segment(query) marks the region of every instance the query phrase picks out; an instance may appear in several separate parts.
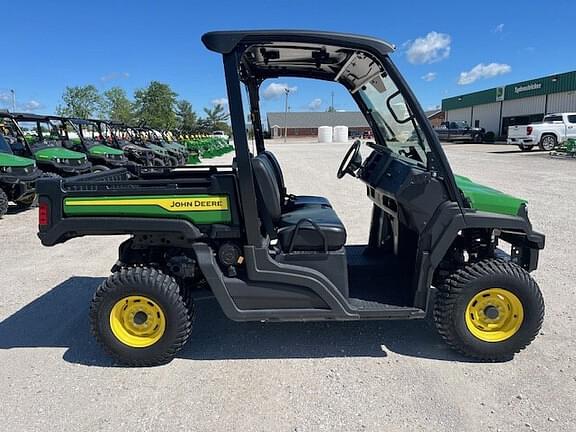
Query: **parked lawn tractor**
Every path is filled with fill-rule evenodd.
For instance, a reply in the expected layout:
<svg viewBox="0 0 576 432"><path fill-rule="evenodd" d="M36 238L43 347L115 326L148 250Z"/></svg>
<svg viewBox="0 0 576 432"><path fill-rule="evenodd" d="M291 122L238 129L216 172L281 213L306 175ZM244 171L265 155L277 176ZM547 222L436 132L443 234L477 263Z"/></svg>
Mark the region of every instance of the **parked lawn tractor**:
<svg viewBox="0 0 576 432"><path fill-rule="evenodd" d="M3 119L7 130L12 138L10 144L13 152L17 155L34 159L39 169L51 176L71 176L91 172L92 166L85 154L67 149L63 146L67 138L64 124L59 120L40 115L20 113L0 113L0 119Z"/></svg>
<svg viewBox="0 0 576 432"><path fill-rule="evenodd" d="M69 149L80 151L86 154L89 160L93 164L92 171L94 172L103 171L112 168L118 168L126 166L129 162L123 150L117 149L107 145L108 144L100 133L97 123L88 120L73 118L51 117L53 119L62 121L65 127L64 131L66 138L65 144Z"/></svg>
<svg viewBox="0 0 576 432"><path fill-rule="evenodd" d="M11 147L9 143L13 138L5 130L0 120L0 219L8 212L8 206L10 201L14 202L19 209L23 209L28 208L33 205L36 196L35 189L35 182L43 173L37 168L34 160L14 155Z"/></svg>
<svg viewBox="0 0 576 432"><path fill-rule="evenodd" d="M192 334L196 298L210 291L228 318L238 321L302 321L401 320L432 318L446 343L464 355L483 361L506 361L530 344L539 333L544 317L544 303L539 287L529 273L537 268L540 249L544 248L545 237L532 228L525 201L454 175L438 138L416 98L390 58L395 46L371 37L312 31L228 31L207 33L201 38L207 48L223 56L236 159L233 165L194 166L154 173L141 172L136 178L124 168L67 179L39 180L39 238L49 247L85 235L131 235L121 246L110 277L97 288L89 310L93 334L109 354L122 363L139 367L170 362ZM285 77L324 80L342 85L350 93L374 133L374 140L354 142L337 168L331 188L341 190L340 178L363 183L366 193L359 196L372 204L368 244L347 246L347 228L327 197L300 195L287 190L279 160L265 147L259 102L260 87L266 80ZM249 147L242 85L247 88L256 150ZM357 212L357 203L344 197L337 204ZM503 244L510 247L510 256L499 249ZM318 169L325 169L323 160L319 159ZM369 153L363 159L361 146Z"/></svg>

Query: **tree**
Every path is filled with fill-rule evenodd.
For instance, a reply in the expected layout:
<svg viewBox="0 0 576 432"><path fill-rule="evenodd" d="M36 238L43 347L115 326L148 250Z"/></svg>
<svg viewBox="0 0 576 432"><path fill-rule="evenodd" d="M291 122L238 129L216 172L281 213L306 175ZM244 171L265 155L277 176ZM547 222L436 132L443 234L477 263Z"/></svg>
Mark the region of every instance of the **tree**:
<svg viewBox="0 0 576 432"><path fill-rule="evenodd" d="M176 105L176 114L178 122L178 128L182 130L185 133L189 133L196 132L198 128L198 119L196 114L193 110L191 103L185 100L179 100Z"/></svg>
<svg viewBox="0 0 576 432"><path fill-rule="evenodd" d="M171 89L169 85L161 83L157 81L152 81L147 88L135 91L135 109L138 120L150 127L170 129L174 128L177 124L176 114L174 110L176 103L177 94Z"/></svg>
<svg viewBox="0 0 576 432"><path fill-rule="evenodd" d="M134 119L134 107L132 102L128 99L125 91L119 87L114 87L104 92L103 111L104 116L108 119L130 124Z"/></svg>
<svg viewBox="0 0 576 432"><path fill-rule="evenodd" d="M206 113L206 121L207 125L211 132L218 130L223 130L228 131L229 127L226 122L230 117L229 113L226 113L223 104L216 104L212 109L204 108L204 112Z"/></svg>
<svg viewBox="0 0 576 432"><path fill-rule="evenodd" d="M63 105L59 105L56 110L59 115L69 117L90 118L100 111L102 104L102 98L95 87L92 85L87 85L85 86L67 86L64 91L62 97Z"/></svg>

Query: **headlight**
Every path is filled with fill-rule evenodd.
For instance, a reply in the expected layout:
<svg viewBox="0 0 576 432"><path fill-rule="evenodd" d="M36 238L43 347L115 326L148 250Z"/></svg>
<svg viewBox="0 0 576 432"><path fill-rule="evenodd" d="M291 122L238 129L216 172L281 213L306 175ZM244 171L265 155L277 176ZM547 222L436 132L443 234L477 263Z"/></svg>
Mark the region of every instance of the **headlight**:
<svg viewBox="0 0 576 432"><path fill-rule="evenodd" d="M11 173L12 171L12 167L8 166L4 166L6 167L0 167L0 172L7 173Z"/></svg>
<svg viewBox="0 0 576 432"><path fill-rule="evenodd" d="M55 158L55 162L59 164L63 163L63 159L59 158Z"/></svg>

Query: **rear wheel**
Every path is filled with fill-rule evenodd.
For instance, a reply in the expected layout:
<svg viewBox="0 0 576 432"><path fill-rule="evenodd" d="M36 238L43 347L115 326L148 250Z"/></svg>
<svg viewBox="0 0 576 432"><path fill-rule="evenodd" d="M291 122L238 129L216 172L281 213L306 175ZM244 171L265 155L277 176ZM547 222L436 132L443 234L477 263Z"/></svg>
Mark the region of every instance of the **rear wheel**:
<svg viewBox="0 0 576 432"><path fill-rule="evenodd" d="M555 135L548 134L543 136L539 144L540 149L546 151L550 151L554 149L556 147L557 143L557 139Z"/></svg>
<svg viewBox="0 0 576 432"><path fill-rule="evenodd" d="M510 262L494 259L487 259L464 267L448 277L440 288L434 311L434 319L438 330L448 345L467 356L486 361L499 361L508 360L532 342L540 330L544 316L544 303L538 285L524 269Z"/></svg>
<svg viewBox="0 0 576 432"><path fill-rule="evenodd" d="M524 152L528 152L532 150L533 148L533 146L531 145L518 145L519 149Z"/></svg>
<svg viewBox="0 0 576 432"><path fill-rule="evenodd" d="M111 275L97 290L92 301L90 312L92 330L96 338L106 351L121 363L132 366L153 366L168 363L182 347L190 335L193 316L191 299L187 305L180 293L180 289L175 279L155 269L143 267L123 269Z"/></svg>
<svg viewBox="0 0 576 432"><path fill-rule="evenodd" d="M483 139L482 135L480 134L475 134L473 137L473 142L476 143L482 143Z"/></svg>
<svg viewBox="0 0 576 432"><path fill-rule="evenodd" d="M7 196L4 190L0 189L0 218L1 218L7 213L9 201Z"/></svg>

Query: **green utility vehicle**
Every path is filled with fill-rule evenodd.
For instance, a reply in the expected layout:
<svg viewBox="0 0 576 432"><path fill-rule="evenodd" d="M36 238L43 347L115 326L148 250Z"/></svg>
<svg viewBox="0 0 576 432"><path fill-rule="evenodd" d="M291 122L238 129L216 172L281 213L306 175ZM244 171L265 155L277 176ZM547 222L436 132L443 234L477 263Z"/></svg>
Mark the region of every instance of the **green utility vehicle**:
<svg viewBox="0 0 576 432"><path fill-rule="evenodd" d="M71 149L76 149L86 154L89 160L93 165L92 172L103 171L112 168L117 168L126 166L129 162L127 157L125 156L124 151L107 145L108 144L100 133L98 125L92 121L83 119L54 117L54 119L60 120L65 124L66 128L65 132L67 137L67 142L70 143ZM72 134L75 136L73 139Z"/></svg>
<svg viewBox="0 0 576 432"><path fill-rule="evenodd" d="M121 246L110 277L97 289L89 311L94 336L115 359L130 365L157 365L171 360L191 335L196 296L208 288L229 318L238 321L386 320L434 318L440 334L450 346L468 356L488 362L508 359L531 343L542 325L545 310L541 292L529 273L537 267L539 252L544 246L544 236L532 229L525 201L454 176L437 137L418 102L390 58L394 46L370 37L311 31L231 31L206 33L202 39L207 48L223 56L236 159L231 166L200 166L133 175L125 168L68 179L39 181L39 238L48 247L82 235L131 235ZM337 82L348 90L373 130L373 142L354 141L336 172L338 180L347 175L363 183L373 211L366 245L346 245L347 230L334 205L326 197L297 195L286 189L280 163L265 146L259 104L259 87L265 80L286 76ZM248 143L241 86L247 87L255 146L254 155ZM362 159L361 145L370 153ZM511 254L498 250L507 245ZM347 206L345 196L337 205ZM335 178L333 189L341 188Z"/></svg>
<svg viewBox="0 0 576 432"><path fill-rule="evenodd" d="M34 159L39 169L51 176L72 176L91 172L92 166L85 154L67 149L63 146L67 141L64 124L60 120L41 115L18 113L0 113L0 118L3 122L9 135L12 139L11 144L12 151L17 155Z"/></svg>
<svg viewBox="0 0 576 432"><path fill-rule="evenodd" d="M101 120L91 120L97 125L101 136L103 136L107 143L114 148L122 150L131 162L135 163L142 166L164 166L164 158L168 155L162 148L160 152L156 152L143 146L134 143L134 138L129 128L121 122L117 122Z"/></svg>
<svg viewBox="0 0 576 432"><path fill-rule="evenodd" d="M0 219L8 212L9 201L14 202L18 208L22 209L29 208L34 203L35 197L35 182L42 174L33 160L14 155L9 143L12 138L8 135L4 135L4 128L0 126Z"/></svg>
<svg viewBox="0 0 576 432"><path fill-rule="evenodd" d="M170 157L174 159L172 166L182 166L186 164L188 153L187 149L179 144L166 141L160 132L148 127L141 127L137 129L139 129L141 133L145 135L147 142L152 144L163 148L169 153Z"/></svg>
<svg viewBox="0 0 576 432"><path fill-rule="evenodd" d="M150 129L142 127L129 127L128 129L132 138L132 142L144 147L152 150L163 159L163 164L167 166L178 166L178 156L176 151L165 148L159 143L155 142L156 138L151 133Z"/></svg>

